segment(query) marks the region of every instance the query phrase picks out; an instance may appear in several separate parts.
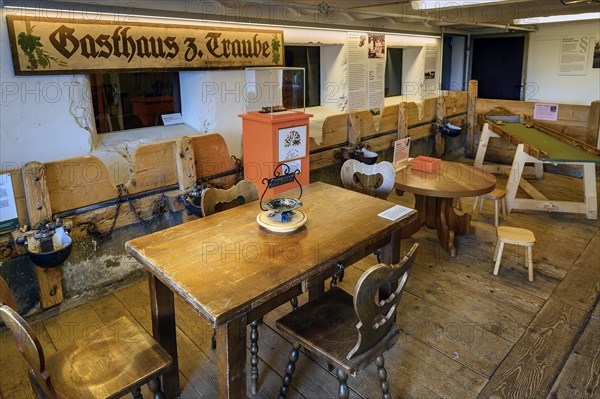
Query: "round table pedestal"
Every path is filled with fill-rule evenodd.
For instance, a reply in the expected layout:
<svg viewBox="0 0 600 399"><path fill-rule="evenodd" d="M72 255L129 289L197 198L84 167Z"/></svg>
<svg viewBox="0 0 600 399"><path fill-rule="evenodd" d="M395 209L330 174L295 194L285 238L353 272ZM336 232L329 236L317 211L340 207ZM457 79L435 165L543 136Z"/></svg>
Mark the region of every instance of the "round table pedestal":
<svg viewBox="0 0 600 399"><path fill-rule="evenodd" d="M418 231L424 225L432 229L437 229L438 238L444 250L452 257L456 256L455 237L457 235L474 234L474 230L470 223L471 219L471 215L467 213L457 213L455 209L452 205L454 199L448 198L431 197L415 194L415 208L418 212L417 219L412 223L404 227L401 233L401 238L408 238Z"/></svg>

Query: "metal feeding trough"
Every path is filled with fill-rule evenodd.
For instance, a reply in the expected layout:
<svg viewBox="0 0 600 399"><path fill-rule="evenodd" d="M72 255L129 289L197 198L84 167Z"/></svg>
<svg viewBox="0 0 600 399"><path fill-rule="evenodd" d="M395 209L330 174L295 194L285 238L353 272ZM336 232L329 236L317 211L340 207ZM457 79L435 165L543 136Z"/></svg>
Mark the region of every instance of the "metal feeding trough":
<svg viewBox="0 0 600 399"><path fill-rule="evenodd" d="M37 266L43 268L53 268L58 267L64 263L71 253L72 247L72 239L63 225L60 219L56 219L56 221L51 223L44 221L40 222L38 231L26 236L20 237L16 240L16 244L25 245L27 254L33 263Z"/></svg>
<svg viewBox="0 0 600 399"><path fill-rule="evenodd" d="M202 217L201 200L201 196L202 192L206 187L202 185L194 182L192 189L181 197L183 203L185 208L192 214L198 217Z"/></svg>
<svg viewBox="0 0 600 399"><path fill-rule="evenodd" d="M297 209L304 205L300 199L302 195L302 186L295 176L300 173L298 169L291 173L289 166L285 164L279 164L274 171L274 177L270 178L264 178L261 183L266 184L265 190L260 199L260 206L263 211L257 217L257 221L259 225L272 232L285 233L295 231L305 224L307 218L305 214ZM295 180L301 190L298 198L273 198L266 202L262 201L268 189L294 182Z"/></svg>
<svg viewBox="0 0 600 399"><path fill-rule="evenodd" d="M462 130L462 128L454 125L448 122L444 123L442 123L437 125L438 128L441 134L445 136L451 137L455 137L459 136Z"/></svg>
<svg viewBox="0 0 600 399"><path fill-rule="evenodd" d="M349 154L350 157L368 165L372 165L376 163L378 156L376 152L371 151L365 147L357 144L356 148L351 152Z"/></svg>

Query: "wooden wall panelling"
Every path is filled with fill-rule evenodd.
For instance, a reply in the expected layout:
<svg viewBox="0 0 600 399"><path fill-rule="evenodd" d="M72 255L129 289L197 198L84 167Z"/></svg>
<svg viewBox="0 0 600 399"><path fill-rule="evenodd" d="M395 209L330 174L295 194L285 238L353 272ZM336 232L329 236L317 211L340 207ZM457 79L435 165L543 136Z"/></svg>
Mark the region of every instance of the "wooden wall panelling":
<svg viewBox="0 0 600 399"><path fill-rule="evenodd" d="M214 134L201 135L192 137L191 140L196 165L196 175L199 180L206 177L233 170L236 168L236 163L231 157L228 148L223 138L220 134L212 133ZM234 174L228 176L216 179L210 181L211 185L222 188L228 188L234 185L236 177Z"/></svg>
<svg viewBox="0 0 600 399"><path fill-rule="evenodd" d="M585 141L586 143L595 147L600 147L598 144L598 139L600 132L600 100L596 100L591 103L589 115Z"/></svg>
<svg viewBox="0 0 600 399"><path fill-rule="evenodd" d="M352 111L349 116L350 120L350 125L348 139L349 143L353 146L356 142L361 141L363 137L375 134L376 132L373 117L369 110Z"/></svg>
<svg viewBox="0 0 600 399"><path fill-rule="evenodd" d="M408 134L413 141L431 135L431 123L435 122L436 108L436 98L426 99L422 105L422 116L419 115L419 109L416 103L412 102L407 103L407 112Z"/></svg>
<svg viewBox="0 0 600 399"><path fill-rule="evenodd" d="M408 136L408 118L407 103L403 102L398 105L398 116L397 135L397 139L401 139Z"/></svg>
<svg viewBox="0 0 600 399"><path fill-rule="evenodd" d="M29 162L22 168L22 172L24 185L28 216L30 225L33 229L43 220L52 221L52 214L46 176L45 168L44 164L37 162Z"/></svg>
<svg viewBox="0 0 600 399"><path fill-rule="evenodd" d="M348 140L349 120L349 114L346 113L327 116L324 120L322 130L322 140L320 144L317 144L313 138L310 138L309 143L309 148L311 152L318 149L330 147L342 144L347 144Z"/></svg>
<svg viewBox="0 0 600 399"><path fill-rule="evenodd" d="M70 210L113 199L117 197L117 190L110 178L109 173L127 173L119 170L118 166L109 170L101 160L93 156L84 156L46 163L45 167L51 208L54 213Z"/></svg>
<svg viewBox="0 0 600 399"><path fill-rule="evenodd" d="M126 185L128 192L132 194L177 184L177 170L175 158L175 140L167 141L142 145L137 148L132 158L133 160L132 165L133 171Z"/></svg>
<svg viewBox="0 0 600 399"><path fill-rule="evenodd" d="M581 141L586 141L588 125L590 114L590 106L586 105L562 104L558 104L558 121L549 123L545 120L544 123L553 128L571 136ZM534 109L536 102L492 99L484 99L478 98L476 104L476 115L488 112L495 108L501 107L506 109L515 114L523 114L533 119Z"/></svg>
<svg viewBox="0 0 600 399"><path fill-rule="evenodd" d="M436 110L437 98L429 98L423 101L423 114L421 119L420 122L430 121L434 121L436 116Z"/></svg>
<svg viewBox="0 0 600 399"><path fill-rule="evenodd" d="M340 160L341 160L341 151L338 147L338 149L331 149L310 154L310 169L315 170L332 165Z"/></svg>
<svg viewBox="0 0 600 399"><path fill-rule="evenodd" d="M366 140L363 141L363 144L368 145L371 151L377 152L391 148L393 144L396 139L396 133L390 133L392 134L385 135L378 137Z"/></svg>
<svg viewBox="0 0 600 399"><path fill-rule="evenodd" d="M196 176L195 159L192 143L190 138L186 136L182 136L177 138L175 142L175 156L177 171L177 177L179 188L180 190L185 191L191 189L197 178Z"/></svg>
<svg viewBox="0 0 600 399"><path fill-rule="evenodd" d="M436 99L432 98L424 101L422 105L422 115L420 115L419 107L416 103L412 102L406 103L407 107L407 120L409 127L414 125L435 120L436 108Z"/></svg>
<svg viewBox="0 0 600 399"><path fill-rule="evenodd" d="M30 225L34 228L41 222L45 220L51 221L52 217L52 210L50 204L50 199L46 182L46 176L44 164L37 162L28 162L22 169L23 181L24 185L26 202ZM46 309L58 305L63 301L60 268L45 269L35 266L35 271L38 281L41 308Z"/></svg>
<svg viewBox="0 0 600 399"><path fill-rule="evenodd" d="M469 157L474 157L475 153L474 133L476 128L477 118L477 108L478 86L478 82L475 80L470 80L468 83L467 116L467 129L465 155Z"/></svg>
<svg viewBox="0 0 600 399"><path fill-rule="evenodd" d="M106 207L100 208L75 215L69 217L74 226L70 234L74 241L88 236L87 227L92 222L99 233L107 232L110 228L115 215L116 205L112 205ZM164 194L160 193L136 199L134 203L135 208L144 220L150 219L156 209L157 202L161 200ZM139 222L137 217L126 203L122 203L120 209L118 218L115 225L115 229Z"/></svg>
<svg viewBox="0 0 600 399"><path fill-rule="evenodd" d="M446 116L448 116L460 113L467 113L467 106L468 92L464 91L449 91L447 95L444 96L446 109Z"/></svg>
<svg viewBox="0 0 600 399"><path fill-rule="evenodd" d="M391 105L389 106L385 106L382 112L381 118L381 122L379 127L378 132L384 132L395 131L398 127L398 105Z"/></svg>
<svg viewBox="0 0 600 399"><path fill-rule="evenodd" d="M421 122L421 118L419 116L419 110L417 104L413 102L408 102L410 103L406 103L407 119L407 123L409 127L418 123Z"/></svg>

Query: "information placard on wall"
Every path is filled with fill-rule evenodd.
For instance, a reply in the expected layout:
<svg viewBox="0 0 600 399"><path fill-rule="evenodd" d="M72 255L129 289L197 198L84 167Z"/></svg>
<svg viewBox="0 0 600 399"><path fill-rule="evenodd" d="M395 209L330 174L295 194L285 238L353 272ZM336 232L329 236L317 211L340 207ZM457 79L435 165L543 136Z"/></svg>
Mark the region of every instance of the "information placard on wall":
<svg viewBox="0 0 600 399"><path fill-rule="evenodd" d="M11 176L10 174L0 174L0 231L12 230L18 227L18 218Z"/></svg>
<svg viewBox="0 0 600 399"><path fill-rule="evenodd" d="M558 104L552 104L536 103L534 107L534 113L533 118L537 120L557 121L558 117L557 118L558 112Z"/></svg>
<svg viewBox="0 0 600 399"><path fill-rule="evenodd" d="M385 34L368 34L369 48L367 66L367 76L368 100L367 108L373 110L378 110L384 107L385 89L385 65L386 59Z"/></svg>
<svg viewBox="0 0 600 399"><path fill-rule="evenodd" d="M368 34L361 32L347 32L347 56L348 64L347 68L348 88L348 107L349 111L367 109L367 95L368 91L367 80Z"/></svg>
<svg viewBox="0 0 600 399"><path fill-rule="evenodd" d="M587 75L588 54L589 50L590 40L587 36L581 36L579 37L563 37L561 41L559 59L559 68L558 75L567 76L583 76Z"/></svg>

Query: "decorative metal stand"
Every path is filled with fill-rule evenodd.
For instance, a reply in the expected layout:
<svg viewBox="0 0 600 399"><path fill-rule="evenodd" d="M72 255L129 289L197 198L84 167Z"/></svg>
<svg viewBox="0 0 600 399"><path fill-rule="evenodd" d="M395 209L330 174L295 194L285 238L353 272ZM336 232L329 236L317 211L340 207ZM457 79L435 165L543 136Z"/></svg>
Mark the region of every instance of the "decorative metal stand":
<svg viewBox="0 0 600 399"><path fill-rule="evenodd" d="M296 177L300 173L298 169L292 172L287 164L279 164L274 170L274 177L270 178L263 178L262 183L266 185L265 189L260 199L260 206L263 212L257 216L257 222L262 226L271 231L278 232L291 232L302 226L306 221L306 214L296 210L304 204L300 199L302 195L302 186ZM296 181L301 191L298 198L275 198L263 203L264 196L269 189Z"/></svg>

